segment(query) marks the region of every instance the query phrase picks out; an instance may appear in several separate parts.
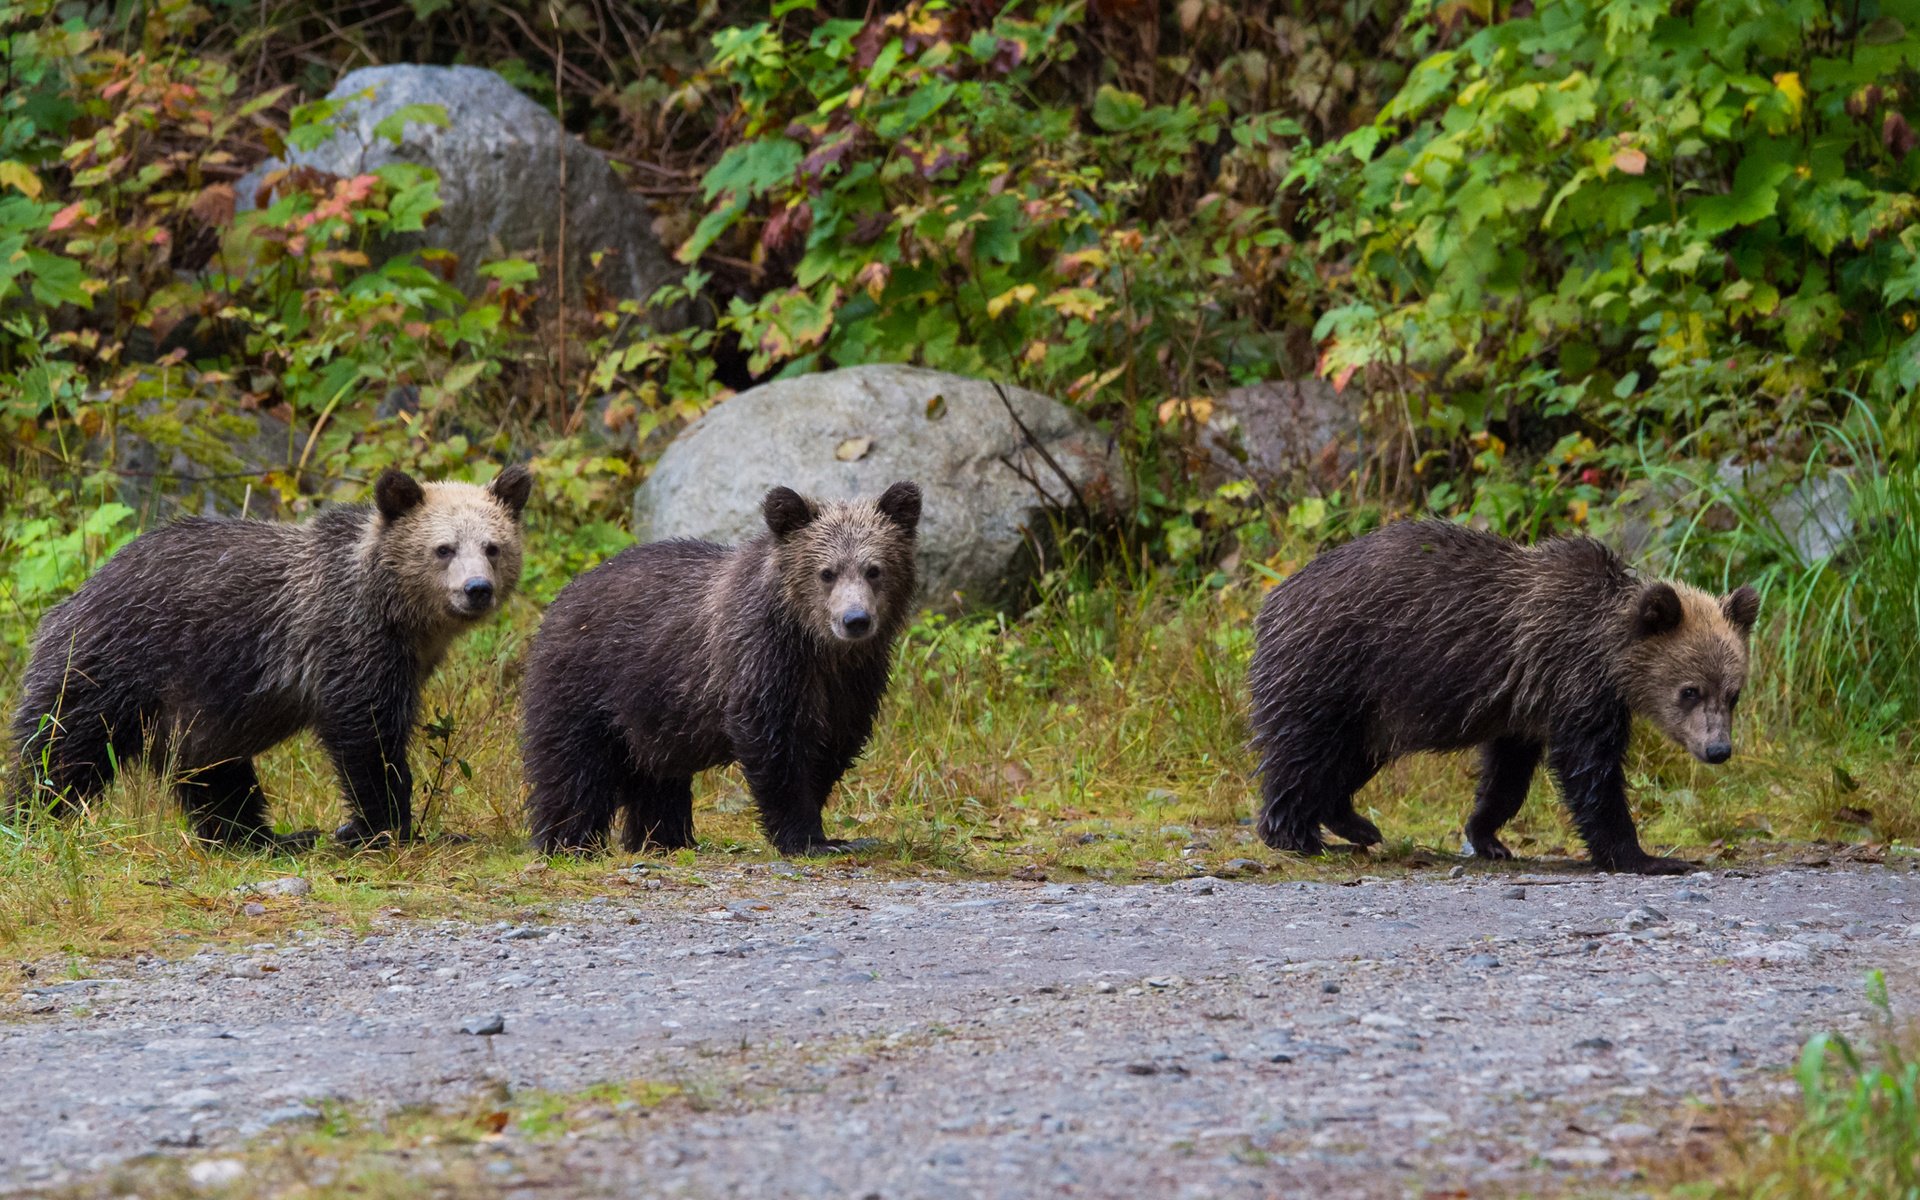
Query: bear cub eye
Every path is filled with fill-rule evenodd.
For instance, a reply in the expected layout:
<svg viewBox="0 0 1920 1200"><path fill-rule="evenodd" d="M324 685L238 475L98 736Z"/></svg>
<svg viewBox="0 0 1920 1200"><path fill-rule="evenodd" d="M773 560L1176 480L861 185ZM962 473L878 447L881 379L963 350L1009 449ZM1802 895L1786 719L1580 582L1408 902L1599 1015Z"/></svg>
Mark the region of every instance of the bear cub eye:
<svg viewBox="0 0 1920 1200"><path fill-rule="evenodd" d="M836 570L830 569L822 569L819 574L822 581L828 583L834 582L837 576Z"/></svg>
<svg viewBox="0 0 1920 1200"><path fill-rule="evenodd" d="M876 581L880 578L881 570L877 565L869 565L864 572L864 576L867 581Z"/></svg>
<svg viewBox="0 0 1920 1200"><path fill-rule="evenodd" d="M448 560L452 558L454 554L454 547L450 544L442 544L435 547L434 552L437 558L444 560Z"/></svg>
<svg viewBox="0 0 1920 1200"><path fill-rule="evenodd" d="M487 543L484 548L484 552L488 558L497 558L499 553L499 545L492 543Z"/></svg>
<svg viewBox="0 0 1920 1200"><path fill-rule="evenodd" d="M1696 704L1700 701L1702 694L1698 688L1689 686L1681 689L1679 695L1680 703L1687 705Z"/></svg>

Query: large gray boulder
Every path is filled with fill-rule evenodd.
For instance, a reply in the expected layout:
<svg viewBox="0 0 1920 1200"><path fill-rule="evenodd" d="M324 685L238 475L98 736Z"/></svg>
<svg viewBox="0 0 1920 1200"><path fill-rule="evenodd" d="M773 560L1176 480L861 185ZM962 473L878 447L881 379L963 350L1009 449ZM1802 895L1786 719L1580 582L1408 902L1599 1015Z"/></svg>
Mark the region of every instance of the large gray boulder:
<svg viewBox="0 0 1920 1200"><path fill-rule="evenodd" d="M634 532L642 541L684 536L733 544L765 530L759 507L768 488L781 484L824 500L874 496L895 480L914 480L925 492L919 559L922 601L941 606L1018 603L1034 572L1033 539L1047 547L1054 527L1049 515L1075 505L1073 490L1096 512L1115 512L1131 502L1123 465L1111 441L1080 414L1040 394L1006 387L1017 424L991 383L903 365L867 365L764 384L725 401L683 432L666 450L634 498ZM1072 482L1070 489L1046 461L1048 455Z"/></svg>
<svg viewBox="0 0 1920 1200"><path fill-rule="evenodd" d="M1342 393L1325 380L1312 378L1301 380L1275 380L1233 389L1214 399L1195 441L1194 477L1209 488L1242 479L1249 479L1263 492L1279 496L1325 493L1341 486L1357 465L1363 400L1358 389Z"/></svg>
<svg viewBox="0 0 1920 1200"><path fill-rule="evenodd" d="M395 252L429 245L458 255L457 283L471 295L481 282L475 271L488 260L519 255L540 263L543 285L553 286L561 231L561 156L565 157L565 232L568 291L576 292L590 273L614 296L642 299L683 274L653 236L648 209L625 188L602 156L565 132L557 119L492 71L464 66L391 65L356 69L342 78L328 97L349 102L332 118L339 132L313 150L290 149L287 162L349 177L392 162L411 162L437 171L443 204L424 234L397 235L387 247ZM382 120L407 105L442 105L449 121L445 127L408 121L397 145L373 131ZM269 160L237 184L239 205L249 208L268 174L288 164ZM597 269L590 260L597 251L605 255Z"/></svg>

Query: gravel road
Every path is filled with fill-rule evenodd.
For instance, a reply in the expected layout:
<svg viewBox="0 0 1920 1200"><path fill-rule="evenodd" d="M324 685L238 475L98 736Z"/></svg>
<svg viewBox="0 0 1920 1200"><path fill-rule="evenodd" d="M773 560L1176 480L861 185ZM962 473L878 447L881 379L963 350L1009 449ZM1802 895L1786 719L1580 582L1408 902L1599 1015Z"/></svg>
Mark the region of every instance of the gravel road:
<svg viewBox="0 0 1920 1200"><path fill-rule="evenodd" d="M1899 1006L1920 941L1920 873L1890 868L1773 869L1664 879L1494 872L1341 885L1203 879L1138 886L875 881L841 870L773 865L710 874L696 887L632 868L629 886L535 926L394 923L371 934L319 933L237 951L99 966L105 978L47 984L13 998L0 1035L0 1191L45 1191L156 1152L202 1163L228 1147L311 1119L320 1103L465 1105L488 1087L575 1089L606 1079L672 1081L705 1102L590 1113L563 1139L506 1138L460 1151L485 1190L533 1195L896 1197L1335 1194L1365 1196L1631 1190L1632 1168L1686 1135L1696 1097L1764 1104L1785 1090L1783 1071L1809 1033L1865 1021L1864 972L1888 968ZM464 1022L499 1015L499 1036L462 1034ZM450 1169L421 1154L421 1171Z"/></svg>

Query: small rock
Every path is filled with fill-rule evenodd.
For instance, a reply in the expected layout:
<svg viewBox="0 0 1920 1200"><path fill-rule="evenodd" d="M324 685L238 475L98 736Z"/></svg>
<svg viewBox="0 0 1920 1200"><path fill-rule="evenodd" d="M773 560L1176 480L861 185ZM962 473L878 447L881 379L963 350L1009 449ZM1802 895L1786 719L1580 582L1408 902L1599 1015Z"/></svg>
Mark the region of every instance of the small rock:
<svg viewBox="0 0 1920 1200"><path fill-rule="evenodd" d="M194 1110L216 1107L220 1099L218 1091L208 1088L194 1088L180 1091L169 1097L165 1102L169 1108Z"/></svg>
<svg viewBox="0 0 1920 1200"><path fill-rule="evenodd" d="M1330 980L1322 982L1320 991L1324 994L1337 994L1341 992L1341 985L1337 982Z"/></svg>
<svg viewBox="0 0 1920 1200"><path fill-rule="evenodd" d="M1706 893L1690 888L1680 888L1673 893L1673 900L1684 903L1706 903L1712 898Z"/></svg>
<svg viewBox="0 0 1920 1200"><path fill-rule="evenodd" d="M1221 870L1229 874L1259 874L1264 872L1266 866L1259 861L1246 858L1234 858L1222 864Z"/></svg>
<svg viewBox="0 0 1920 1200"><path fill-rule="evenodd" d="M1603 1147L1566 1147L1547 1151L1542 1157L1551 1165L1566 1168L1603 1168L1615 1161L1613 1152Z"/></svg>
<svg viewBox="0 0 1920 1200"><path fill-rule="evenodd" d="M1573 1049L1601 1052L1613 1050L1613 1043L1605 1037L1596 1036L1580 1040L1575 1043Z"/></svg>
<svg viewBox="0 0 1920 1200"><path fill-rule="evenodd" d="M528 940L540 938L546 936L546 931L535 927L519 926L503 932L500 936L500 940Z"/></svg>
<svg viewBox="0 0 1920 1200"><path fill-rule="evenodd" d="M1404 1019L1385 1013L1374 1012L1365 1014L1360 1017L1360 1024L1367 1027L1396 1029L1405 1027L1407 1023Z"/></svg>
<svg viewBox="0 0 1920 1200"><path fill-rule="evenodd" d="M1466 873L1466 868L1462 865L1456 865L1448 871L1448 879L1458 879L1463 877Z"/></svg>
<svg viewBox="0 0 1920 1200"><path fill-rule="evenodd" d="M262 882L242 884L233 889L236 894L297 897L310 895L313 889L310 881L301 877L284 877L278 879Z"/></svg>
<svg viewBox="0 0 1920 1200"><path fill-rule="evenodd" d="M1807 946L1794 941L1785 940L1747 946L1734 952L1733 958L1771 963L1795 963L1809 961L1813 956L1814 951Z"/></svg>
<svg viewBox="0 0 1920 1200"><path fill-rule="evenodd" d="M1144 983L1151 988L1162 989L1174 987L1182 982L1178 976L1163 976L1161 977L1151 977L1143 979Z"/></svg>
<svg viewBox="0 0 1920 1200"><path fill-rule="evenodd" d="M319 1110L307 1104L294 1103L268 1110L256 1118L262 1125L271 1126L301 1121L318 1121L322 1115Z"/></svg>
<svg viewBox="0 0 1920 1200"><path fill-rule="evenodd" d="M1480 953L1469 956L1465 961L1467 967L1475 969L1491 969L1501 967L1501 961L1493 954Z"/></svg>
<svg viewBox="0 0 1920 1200"><path fill-rule="evenodd" d="M1920 939L1920 924L1911 924L1906 927L1902 935L1909 939Z"/></svg>
<svg viewBox="0 0 1920 1200"><path fill-rule="evenodd" d="M1664 914L1648 906L1641 906L1630 911L1621 920L1620 924L1622 929L1629 932L1647 928L1664 923L1667 919Z"/></svg>
<svg viewBox="0 0 1920 1200"><path fill-rule="evenodd" d="M257 902L249 902L244 905L242 911L244 916L251 917L259 917L265 915L267 910L264 905Z"/></svg>
<svg viewBox="0 0 1920 1200"><path fill-rule="evenodd" d="M505 1026L504 1017L500 1014L491 1014L468 1018L461 1026L460 1031L464 1034L479 1036L493 1036L503 1033Z"/></svg>
<svg viewBox="0 0 1920 1200"><path fill-rule="evenodd" d="M267 973L261 963L251 960L243 960L229 965L226 973L230 978L243 979L257 979L264 978Z"/></svg>
<svg viewBox="0 0 1920 1200"><path fill-rule="evenodd" d="M246 1174L246 1166L238 1159L210 1159L194 1163L188 1169L188 1178L195 1187L207 1189L231 1186Z"/></svg>
<svg viewBox="0 0 1920 1200"><path fill-rule="evenodd" d="M1527 892L1526 888L1522 886L1513 886L1504 890L1502 894L1503 898L1512 899L1522 899L1526 898Z"/></svg>
<svg viewBox="0 0 1920 1200"><path fill-rule="evenodd" d="M1655 1136L1656 1131L1651 1127L1644 1124L1630 1122L1615 1125L1606 1130L1604 1135L1607 1140L1616 1144L1628 1145L1646 1142Z"/></svg>
<svg viewBox="0 0 1920 1200"><path fill-rule="evenodd" d="M1110 981L1110 980L1098 980L1094 985L1093 990L1099 994L1112 994L1118 991L1117 985Z"/></svg>

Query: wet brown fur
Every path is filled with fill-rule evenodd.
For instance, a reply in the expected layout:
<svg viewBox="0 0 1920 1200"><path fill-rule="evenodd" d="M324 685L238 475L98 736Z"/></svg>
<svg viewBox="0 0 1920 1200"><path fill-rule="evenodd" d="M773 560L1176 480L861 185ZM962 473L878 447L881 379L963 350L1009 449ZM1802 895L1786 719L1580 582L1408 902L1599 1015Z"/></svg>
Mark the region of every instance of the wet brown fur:
<svg viewBox="0 0 1920 1200"><path fill-rule="evenodd" d="M143 534L114 555L74 595L47 613L36 634L12 731L15 753L9 810L40 806L61 814L100 795L119 763L141 760L175 773L175 789L199 835L217 842L257 845L306 844L314 834L274 837L252 758L305 728L315 729L334 762L353 815L338 835L350 842L411 833L409 743L421 687L458 634L497 608L517 584L521 563L520 514L532 486L529 474L516 465L484 487L458 483L419 483L397 470L380 476L372 505L333 506L305 524L191 518Z"/></svg>
<svg viewBox="0 0 1920 1200"><path fill-rule="evenodd" d="M1704 760L1721 761L1731 752L1730 721L1748 666L1747 640L1757 614L1757 594L1744 587L1719 600L1679 582L1640 579L1602 544L1586 538L1556 539L1530 548L1444 522L1402 522L1327 552L1274 589L1261 609L1251 679L1255 736L1263 770L1262 836L1274 848L1317 854L1321 827L1361 845L1381 841L1379 830L1353 810L1351 797L1384 764L1412 752L1481 748L1482 774L1466 837L1469 852L1493 858L1511 857L1496 833L1518 810L1543 755L1596 863L1616 870L1673 871L1685 865L1643 853L1627 805L1622 761L1635 711Z"/></svg>
<svg viewBox="0 0 1920 1200"><path fill-rule="evenodd" d="M864 746L887 685L892 641L911 614L920 490L900 482L876 500L821 504L776 487L762 504L767 532L735 548L686 539L635 546L570 583L549 608L529 655L523 691L523 753L534 846L545 852L593 850L604 846L615 816L623 814L625 848L693 846L692 775L736 760L743 768L768 838L782 854L841 849L823 833L822 811L835 784ZM859 637L848 638L848 620L865 613Z"/></svg>

